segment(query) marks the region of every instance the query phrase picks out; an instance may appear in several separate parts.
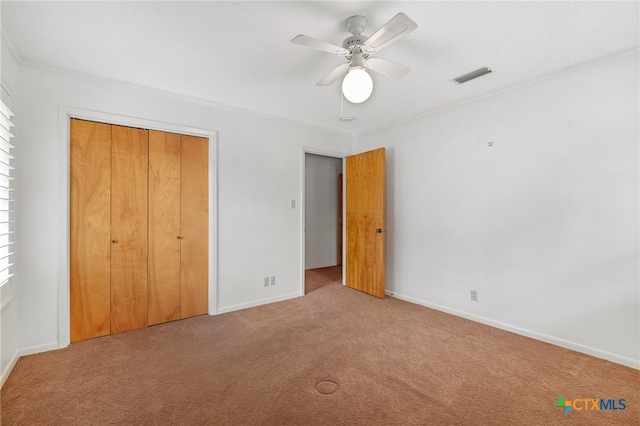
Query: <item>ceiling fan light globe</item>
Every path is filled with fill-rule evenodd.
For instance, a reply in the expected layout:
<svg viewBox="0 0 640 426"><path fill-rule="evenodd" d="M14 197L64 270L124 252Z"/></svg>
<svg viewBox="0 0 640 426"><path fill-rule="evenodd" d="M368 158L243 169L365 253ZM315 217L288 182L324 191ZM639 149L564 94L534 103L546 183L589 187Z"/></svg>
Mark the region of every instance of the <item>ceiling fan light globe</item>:
<svg viewBox="0 0 640 426"><path fill-rule="evenodd" d="M371 95L373 88L372 77L362 68L359 67L355 68L351 68L345 77L342 83L342 90L343 94L348 101L352 103L361 103L367 100Z"/></svg>

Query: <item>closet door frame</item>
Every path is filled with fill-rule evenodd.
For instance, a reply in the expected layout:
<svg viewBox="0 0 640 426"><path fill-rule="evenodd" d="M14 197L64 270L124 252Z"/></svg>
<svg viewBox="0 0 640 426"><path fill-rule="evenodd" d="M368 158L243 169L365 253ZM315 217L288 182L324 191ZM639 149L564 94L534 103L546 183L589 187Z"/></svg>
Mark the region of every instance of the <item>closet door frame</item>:
<svg viewBox="0 0 640 426"><path fill-rule="evenodd" d="M209 234L208 243L209 247L208 264L208 315L216 315L218 310L217 301L217 153L217 131L209 129L197 128L175 124L69 107L60 107L58 113L58 123L59 161L65 174L64 185L61 189L62 199L60 232L58 258L58 349L70 345L70 206L70 120L74 118L108 124L160 131L207 138L209 142L208 176L209 182Z"/></svg>

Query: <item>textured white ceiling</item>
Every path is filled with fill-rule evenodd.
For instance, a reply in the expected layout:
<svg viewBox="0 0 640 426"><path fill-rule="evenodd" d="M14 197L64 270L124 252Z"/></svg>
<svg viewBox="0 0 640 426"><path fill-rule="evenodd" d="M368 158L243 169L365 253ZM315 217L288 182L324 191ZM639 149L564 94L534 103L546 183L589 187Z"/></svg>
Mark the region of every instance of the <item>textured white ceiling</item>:
<svg viewBox="0 0 640 426"><path fill-rule="evenodd" d="M397 2L385 1L311 2L306 1L218 2L209 1L191 2L13 2L2 0L2 32L13 46L22 63L78 72L347 133L356 134L429 112L579 64L639 47L639 2ZM374 93L366 103L355 105L344 101L344 113L356 117L351 123L342 122L340 83L327 87L316 87L314 83L345 59L290 43L293 37L301 33L339 45L349 35L344 26L344 19L357 14L366 15L372 22L364 34L370 35L398 12L404 12L418 24L418 29L376 55L411 67L412 71L400 81L374 74ZM494 73L462 85L452 84L451 79L484 66L492 68Z"/></svg>

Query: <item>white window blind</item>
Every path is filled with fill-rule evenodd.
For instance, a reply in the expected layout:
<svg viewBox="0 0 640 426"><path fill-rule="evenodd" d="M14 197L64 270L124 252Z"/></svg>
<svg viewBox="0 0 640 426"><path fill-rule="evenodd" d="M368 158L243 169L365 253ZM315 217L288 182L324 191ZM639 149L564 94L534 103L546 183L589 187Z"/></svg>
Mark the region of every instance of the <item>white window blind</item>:
<svg viewBox="0 0 640 426"><path fill-rule="evenodd" d="M4 285L12 277L12 264L11 262L13 238L12 215L12 207L13 201L11 180L13 179L11 161L13 158L10 153L12 147L10 140L13 136L10 131L13 125L12 121L13 113L4 102L0 102L0 286Z"/></svg>

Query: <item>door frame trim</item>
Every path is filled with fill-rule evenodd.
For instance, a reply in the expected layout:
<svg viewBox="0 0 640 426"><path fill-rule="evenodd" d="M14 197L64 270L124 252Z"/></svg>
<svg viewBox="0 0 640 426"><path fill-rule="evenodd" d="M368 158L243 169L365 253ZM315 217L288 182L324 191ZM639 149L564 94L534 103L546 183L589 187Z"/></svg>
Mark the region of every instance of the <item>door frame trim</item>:
<svg viewBox="0 0 640 426"><path fill-rule="evenodd" d="M208 296L209 316L218 314L217 273L218 269L217 258L217 131L209 129L198 128L177 124L132 117L84 109L61 106L58 110L58 162L61 166L58 171L61 184L62 206L59 212L60 216L58 258L58 349L70 345L70 222L70 119L74 118L110 124L204 137L209 140L209 217Z"/></svg>
<svg viewBox="0 0 640 426"><path fill-rule="evenodd" d="M306 226L305 221L306 197L305 193L306 185L306 154L311 154L334 158L338 158L342 160L343 185L343 217L346 217L346 173L346 157L353 154L324 150L306 146L301 146L301 182L300 213L301 217L300 222L301 226L300 231L301 241L300 274L300 296L305 296L305 268ZM343 248L342 255L344 260L346 253L346 226L342 227L342 240ZM343 260L342 265L342 284L346 285L345 276L345 263Z"/></svg>

